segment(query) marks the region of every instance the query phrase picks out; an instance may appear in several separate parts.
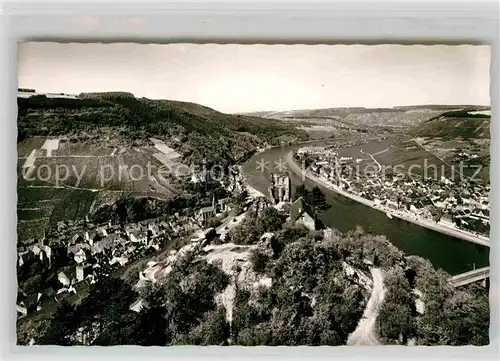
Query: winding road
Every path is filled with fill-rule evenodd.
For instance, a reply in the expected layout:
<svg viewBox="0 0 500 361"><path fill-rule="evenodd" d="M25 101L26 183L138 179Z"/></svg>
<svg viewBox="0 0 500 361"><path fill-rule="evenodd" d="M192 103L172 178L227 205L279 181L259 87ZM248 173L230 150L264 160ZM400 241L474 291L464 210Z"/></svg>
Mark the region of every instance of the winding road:
<svg viewBox="0 0 500 361"><path fill-rule="evenodd" d="M380 163L375 159L373 155L365 152L361 149L360 152L361 153L369 156L373 161L374 162L376 163L378 167L378 171L374 174L378 174L382 169L382 167Z"/></svg>
<svg viewBox="0 0 500 361"><path fill-rule="evenodd" d="M371 272L373 279L373 287L371 295L368 301L362 317L358 324L357 328L348 336L347 345L380 345L376 332L376 322L380 307L385 296L386 290L383 283L383 275L381 270L377 268L372 268Z"/></svg>

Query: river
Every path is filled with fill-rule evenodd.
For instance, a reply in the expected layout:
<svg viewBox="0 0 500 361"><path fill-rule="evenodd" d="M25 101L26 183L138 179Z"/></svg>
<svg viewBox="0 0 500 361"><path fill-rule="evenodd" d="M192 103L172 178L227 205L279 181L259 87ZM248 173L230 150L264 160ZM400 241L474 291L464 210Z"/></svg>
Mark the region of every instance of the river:
<svg viewBox="0 0 500 361"><path fill-rule="evenodd" d="M332 208L318 215L320 219L329 227L345 232L354 229L358 224L366 231L371 231L377 234L385 235L392 243L408 255L418 255L431 261L435 268L440 268L453 275L477 268L489 265L489 248L434 231L397 218L389 219L385 213L376 210L340 195L326 188L320 186ZM243 171L247 181L252 187L267 195L268 191L270 173L277 170L281 159L281 166L291 150L297 149L301 146L297 144L289 146L269 149L261 153L254 154L243 166ZM299 184L303 184L310 189L316 184L287 169L281 168L289 171L292 184L292 189ZM308 141L308 145L319 145L326 143L319 141L315 144Z"/></svg>

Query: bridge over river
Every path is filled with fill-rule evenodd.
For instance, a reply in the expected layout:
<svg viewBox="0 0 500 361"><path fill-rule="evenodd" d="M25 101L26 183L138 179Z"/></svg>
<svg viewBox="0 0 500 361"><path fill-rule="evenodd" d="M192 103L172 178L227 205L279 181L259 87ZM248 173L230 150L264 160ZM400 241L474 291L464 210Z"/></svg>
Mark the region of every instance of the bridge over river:
<svg viewBox="0 0 500 361"><path fill-rule="evenodd" d="M485 280L490 277L490 266L480 268L470 271L466 272L450 277L449 282L455 287L463 286L471 283Z"/></svg>

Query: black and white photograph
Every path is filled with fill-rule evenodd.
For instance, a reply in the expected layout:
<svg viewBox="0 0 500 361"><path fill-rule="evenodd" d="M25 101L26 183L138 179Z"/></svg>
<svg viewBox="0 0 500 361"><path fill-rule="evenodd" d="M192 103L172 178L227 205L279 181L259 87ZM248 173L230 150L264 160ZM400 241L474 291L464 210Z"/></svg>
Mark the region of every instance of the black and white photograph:
<svg viewBox="0 0 500 361"><path fill-rule="evenodd" d="M437 346L489 345L490 318L490 76L491 48L487 45L327 45L78 43L26 42L17 44L17 336L17 345L106 346L127 345L150 346L362 346L366 345Z"/></svg>

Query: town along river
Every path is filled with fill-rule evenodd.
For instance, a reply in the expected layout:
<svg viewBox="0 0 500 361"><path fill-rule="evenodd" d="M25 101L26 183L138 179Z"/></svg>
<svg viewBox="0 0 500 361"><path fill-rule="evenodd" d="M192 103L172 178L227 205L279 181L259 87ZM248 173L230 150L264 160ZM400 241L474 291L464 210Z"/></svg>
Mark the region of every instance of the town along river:
<svg viewBox="0 0 500 361"><path fill-rule="evenodd" d="M332 208L318 215L326 226L345 232L354 229L359 225L366 231L386 236L390 241L407 255L416 255L430 260L435 268L440 268L453 275L477 268L489 265L489 248L434 231L397 218L389 219L385 213L371 208L340 195L326 188L320 186ZM288 153L293 150L301 147L301 145L292 145L279 148L272 148L260 153L255 154L243 165L243 172L249 185L263 193L267 196L270 176L270 172L277 171L277 162L284 161ZM309 189L317 184L309 180L303 180L302 176L291 171L288 167L293 190L298 184L304 184ZM314 145L323 145L326 143L316 142Z"/></svg>

